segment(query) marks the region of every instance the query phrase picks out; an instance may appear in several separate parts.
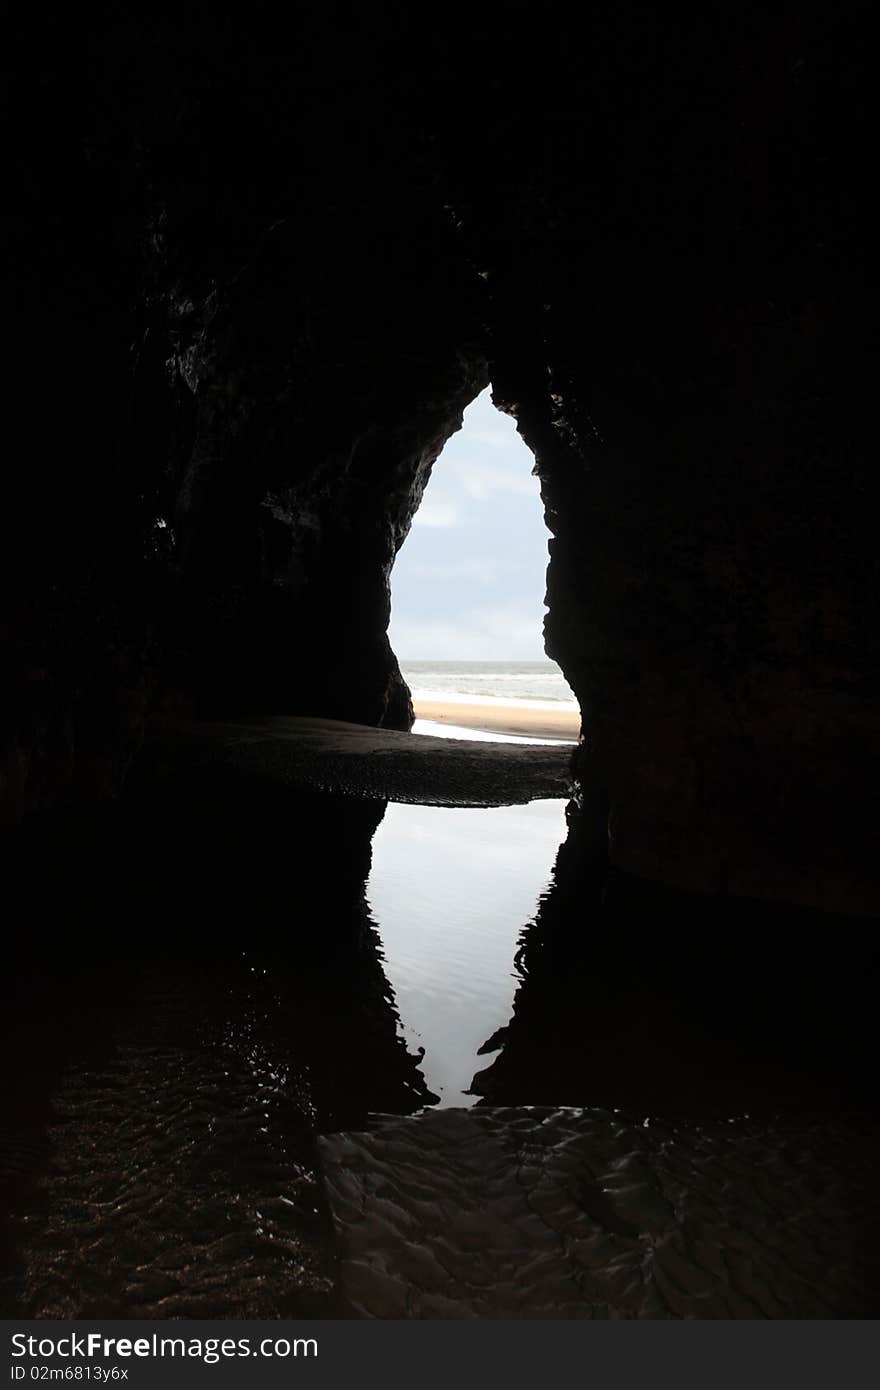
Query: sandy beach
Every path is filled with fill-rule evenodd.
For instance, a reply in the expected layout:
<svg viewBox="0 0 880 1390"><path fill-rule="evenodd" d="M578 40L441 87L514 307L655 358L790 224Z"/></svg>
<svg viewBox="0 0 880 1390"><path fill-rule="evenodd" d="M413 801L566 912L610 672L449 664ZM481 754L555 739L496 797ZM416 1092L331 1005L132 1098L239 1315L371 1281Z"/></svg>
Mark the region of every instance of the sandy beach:
<svg viewBox="0 0 880 1390"><path fill-rule="evenodd" d="M573 710L496 704L425 700L417 699L413 700L417 719L489 732L559 739L577 742L580 730L580 714Z"/></svg>

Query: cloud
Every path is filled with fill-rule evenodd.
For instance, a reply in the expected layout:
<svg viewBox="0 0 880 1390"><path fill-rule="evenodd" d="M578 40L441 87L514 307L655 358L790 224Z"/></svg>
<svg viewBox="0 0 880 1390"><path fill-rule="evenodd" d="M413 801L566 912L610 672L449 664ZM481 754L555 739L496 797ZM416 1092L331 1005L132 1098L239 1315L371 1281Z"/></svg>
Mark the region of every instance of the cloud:
<svg viewBox="0 0 880 1390"><path fill-rule="evenodd" d="M498 583L505 568L493 559L463 558L443 561L415 560L409 563L406 572L407 579L435 580L445 582L456 579L463 579L485 586L492 586Z"/></svg>
<svg viewBox="0 0 880 1390"><path fill-rule="evenodd" d="M519 435L513 420L497 411L491 404L491 393L487 389L465 410L463 428L450 439L435 467L434 478L447 490L463 490L466 496L475 500L485 500L501 491L538 497L538 485L530 473L535 460Z"/></svg>
<svg viewBox="0 0 880 1390"><path fill-rule="evenodd" d="M395 651L405 659L540 660L543 656L542 634L548 534L543 521L539 487L531 472L533 459L510 420L495 411L487 391L466 410L463 429L450 440L434 467L424 500L392 573L392 617L390 636Z"/></svg>
<svg viewBox="0 0 880 1390"><path fill-rule="evenodd" d="M468 422L467 429L468 438L476 444L487 445L492 448L502 448L509 445L511 437L517 438L516 427L511 418L504 416L490 405L483 407L482 397L469 409L480 418ZM488 411L492 413L493 419L487 418Z"/></svg>
<svg viewBox="0 0 880 1390"><path fill-rule="evenodd" d="M413 520L413 525L431 528L448 528L462 524L458 507L454 503L431 497L422 502Z"/></svg>
<svg viewBox="0 0 880 1390"><path fill-rule="evenodd" d="M450 469L455 475L458 483L468 497L482 501L502 492L539 497L539 485L521 459L516 459L504 464L471 456L448 460Z"/></svg>
<svg viewBox="0 0 880 1390"><path fill-rule="evenodd" d="M507 605L477 607L457 613L453 619L432 619L418 621L408 618L395 622L393 615L389 633L392 645L401 660L469 660L486 661L524 660L540 660L545 656L542 631L544 612L542 607L532 614Z"/></svg>

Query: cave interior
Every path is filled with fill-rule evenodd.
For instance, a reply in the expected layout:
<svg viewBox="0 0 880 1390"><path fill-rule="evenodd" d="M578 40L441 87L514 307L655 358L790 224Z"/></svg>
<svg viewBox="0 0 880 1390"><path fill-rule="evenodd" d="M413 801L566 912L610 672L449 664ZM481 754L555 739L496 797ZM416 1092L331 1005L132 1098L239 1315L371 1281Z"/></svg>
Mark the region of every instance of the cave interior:
<svg viewBox="0 0 880 1390"><path fill-rule="evenodd" d="M381 23L304 10L290 39L273 47L254 25L123 17L83 33L61 15L29 50L10 80L22 135L13 148L14 214L9 218L11 415L19 450L7 481L7 662L2 781L6 819L119 791L149 714L311 713L406 729L412 710L387 638L390 571L441 447L486 382L534 454L551 541L545 648L562 667L584 714L576 774L608 798L612 857L624 870L689 889L774 899L865 916L876 909L869 805L875 781L875 548L868 497L867 343L856 169L863 57L847 15L698 25L686 35L640 12L596 9L587 48L526 22L476 31L464 47L438 27L422 52L419 26L392 5Z"/></svg>
<svg viewBox="0 0 880 1390"><path fill-rule="evenodd" d="M591 1044L604 1104L664 1094L655 983L677 981L668 999L680 1051L711 1032L729 1077L750 1022L741 991L763 1010L739 1101L753 1100L762 1075L778 1099L792 1080L768 1021L786 994L785 1056L794 1060L808 1019L811 1077L862 1106L871 1086L878 899L877 533L871 505L874 436L860 134L871 75L855 7L696 15L686 27L632 5L593 5L582 42L526 5L469 16L466 42L456 24L397 3L353 13L338 4L302 5L284 31L198 7L144 19L115 7L86 29L67 11L17 19L18 58L7 75L15 121L8 159L6 568L0 790L15 917L27 931L12 956L27 977L45 920L32 889L48 856L65 893L77 862L76 910L53 917L52 949L90 920L96 969L111 956L115 808L123 804L142 877L184 875L173 930L198 937L221 903L211 864L238 851L218 812L193 831L210 797L150 762L151 730L254 717L317 716L400 732L412 726L412 701L388 639L391 571L442 448L486 386L531 450L550 537L545 640L581 706L569 834L556 871L562 886L531 930L532 971L502 1057L482 1074L484 1093L508 1104L542 1099L542 1076L564 1077L597 973L610 991L592 1018ZM359 1046L339 1020L365 1017L388 1080L369 1103L405 1114L425 1101L424 1088L350 968L331 1049L346 1057ZM284 872L283 807L273 792L242 834L240 903L246 878L269 933ZM337 964L369 955L362 919L345 918ZM363 881L373 820L334 832L357 843L352 873ZM612 1013L621 996L637 1003L638 1026L620 1043ZM352 1121L341 1098L326 1102L325 1127Z"/></svg>

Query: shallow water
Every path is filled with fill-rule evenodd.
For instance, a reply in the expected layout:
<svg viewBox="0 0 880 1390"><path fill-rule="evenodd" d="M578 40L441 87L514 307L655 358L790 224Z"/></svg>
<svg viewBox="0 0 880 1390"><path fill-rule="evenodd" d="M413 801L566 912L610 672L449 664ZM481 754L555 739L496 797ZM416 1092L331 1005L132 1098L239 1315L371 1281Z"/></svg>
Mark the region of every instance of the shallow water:
<svg viewBox="0 0 880 1390"><path fill-rule="evenodd" d="M335 1315L332 1235L317 1155L317 1136L364 1129L378 1112L400 1116L473 1104L469 1084L494 1106L597 1106L685 1118L812 1109L846 1160L865 1126L839 1128L848 1111L875 1110L875 987L862 926L721 899L693 901L607 876L587 821L558 799L490 809L430 807L313 791L213 767L145 770L119 806L30 826L3 842L7 943L0 989L4 1072L0 1127L0 1312L7 1317L219 1317ZM502 1051L480 1058L477 1051L498 1028L506 1028ZM860 1230L874 1209L873 1197L851 1203ZM688 1151L682 1160L686 1181L698 1184L700 1167Z"/></svg>
<svg viewBox="0 0 880 1390"><path fill-rule="evenodd" d="M564 746L572 747L575 741L569 739L545 738L482 731L467 727L427 720L417 719L413 725L411 733L459 740L525 744Z"/></svg>
<svg viewBox="0 0 880 1390"><path fill-rule="evenodd" d="M476 1099L465 1093L479 1065L478 1049L509 1017L517 980L514 961L521 928L534 917L538 898L547 889L557 848L565 832L564 801L550 800L519 806L484 809L457 809L389 804L375 837L366 897L381 937L386 973L395 993L404 1036L411 1050L426 1049L420 1068L443 1105L466 1105Z"/></svg>

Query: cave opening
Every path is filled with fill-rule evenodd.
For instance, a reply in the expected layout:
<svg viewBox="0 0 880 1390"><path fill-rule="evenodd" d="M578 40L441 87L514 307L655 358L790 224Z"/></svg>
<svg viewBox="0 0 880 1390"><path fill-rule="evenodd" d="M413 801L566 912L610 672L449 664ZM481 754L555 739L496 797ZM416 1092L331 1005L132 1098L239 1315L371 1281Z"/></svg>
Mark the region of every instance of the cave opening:
<svg viewBox="0 0 880 1390"><path fill-rule="evenodd" d="M390 640L414 699L417 732L436 732L440 723L505 737L529 736L577 738L578 703L559 666L546 655L542 620L546 612L547 530L533 456L519 434L513 419L494 407L489 386L465 408L461 427L447 442L438 459L393 570Z"/></svg>

